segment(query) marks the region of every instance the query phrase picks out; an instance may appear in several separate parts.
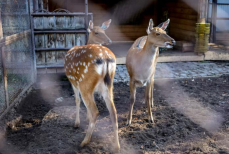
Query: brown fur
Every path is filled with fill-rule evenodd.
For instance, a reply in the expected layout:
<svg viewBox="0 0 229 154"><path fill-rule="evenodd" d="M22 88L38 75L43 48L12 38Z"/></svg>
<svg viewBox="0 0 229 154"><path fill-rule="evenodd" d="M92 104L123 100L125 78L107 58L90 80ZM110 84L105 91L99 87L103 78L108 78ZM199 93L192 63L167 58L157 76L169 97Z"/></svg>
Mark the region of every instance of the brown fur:
<svg viewBox="0 0 229 154"><path fill-rule="evenodd" d="M87 132L85 137L81 144L81 147L89 143L93 131L95 127L97 117L99 113L96 105L94 99L93 95L95 91L99 92L103 97L105 101L110 114L111 119L114 131L115 140L114 141L115 150L118 151L120 148L118 137L118 126L116 109L113 100L113 80L115 72L116 66L116 58L114 54L106 47L97 44L111 43L110 39L105 35L104 29L108 28L111 20L107 20L109 21L103 23L103 28L98 27L94 27L92 22L90 20L89 27L90 31L89 36L88 45L80 46L76 46L69 50L65 57L65 63L64 67L67 76L72 85L75 94L76 110L76 114L75 127L78 127L80 123L79 113L80 107L80 99L79 94L81 94L84 103L87 109L87 119L89 120L89 124ZM99 30L97 29L101 30L99 34L95 34ZM109 80L109 84L104 83L107 80Z"/></svg>
<svg viewBox="0 0 229 154"><path fill-rule="evenodd" d="M131 125L133 107L135 102L136 96L136 87L142 86L146 83L145 96L145 100L148 110L148 116L149 122L153 122L153 118L151 110L151 104L153 107L153 97L154 77L155 71L158 55L159 57L159 52L158 47L171 47L175 41L171 37L167 35L163 28L166 28L169 22L169 20L161 24L161 28L157 27L153 28L153 24L151 20L150 19L148 30L147 29L148 35L144 36L137 39L129 50L127 55L126 62L127 71L128 71L130 78L130 106L129 113L127 121L127 125Z"/></svg>

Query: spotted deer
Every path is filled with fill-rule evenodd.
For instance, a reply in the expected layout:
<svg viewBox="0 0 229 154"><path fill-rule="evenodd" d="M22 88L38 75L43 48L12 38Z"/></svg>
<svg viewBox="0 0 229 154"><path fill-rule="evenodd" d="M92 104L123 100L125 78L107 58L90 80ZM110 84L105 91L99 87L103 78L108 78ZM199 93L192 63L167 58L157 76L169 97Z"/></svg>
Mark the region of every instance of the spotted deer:
<svg viewBox="0 0 229 154"><path fill-rule="evenodd" d="M167 27L170 21L169 19L156 27L153 28L153 21L154 20L150 19L148 28L147 29L147 34L149 35L141 37L136 40L129 50L126 59L126 65L128 73L129 73L130 79L129 86L130 84L130 101L129 114L127 120L127 125L131 125L133 107L135 102L136 96L136 87L138 87L142 86L146 84L145 93L145 102L148 108L148 118L150 123L153 122L153 118L151 110L151 104L153 107L153 99L154 77L155 71L158 55L159 57L159 51L158 47L172 48L175 43L175 40L166 34L165 30Z"/></svg>
<svg viewBox="0 0 229 154"><path fill-rule="evenodd" d="M97 26L93 26L93 22L90 20L88 30L89 34L89 38L87 44L83 46L75 46L68 51L65 57L65 69L66 75L72 85L75 96L76 108L76 112L75 127L79 127L80 121L79 115L80 107L80 99L79 94L81 94L82 99L87 109L87 117L89 121L88 129L85 137L80 146L82 147L87 144L90 140L94 129L99 112L94 100L93 92L99 92L103 97L106 103L106 105L109 111L114 131L115 140L114 142L115 150L119 150L120 148L118 137L118 126L116 109L113 100L113 79L115 74L116 66L116 58L112 51L105 47L101 45L111 43L111 41L104 32L109 26L112 20L107 20L109 21L104 22L101 27Z"/></svg>

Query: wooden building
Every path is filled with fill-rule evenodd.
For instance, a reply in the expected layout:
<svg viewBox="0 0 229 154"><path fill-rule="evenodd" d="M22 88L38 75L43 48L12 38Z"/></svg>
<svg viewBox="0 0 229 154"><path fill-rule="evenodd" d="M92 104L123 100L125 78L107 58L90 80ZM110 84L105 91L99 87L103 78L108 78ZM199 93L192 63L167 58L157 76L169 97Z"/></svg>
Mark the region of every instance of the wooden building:
<svg viewBox="0 0 229 154"><path fill-rule="evenodd" d="M145 1L137 0L88 0L88 10L85 10L85 0L38 0L34 6L39 10L45 9L49 12L52 12L59 8L67 10L72 13L75 12L87 12L92 13L90 18L93 19L95 25L100 25L105 21L112 18L112 22L110 28L106 32L113 42L131 42L141 36L146 35L146 28L147 28L149 19L152 18L156 26L170 17L171 21L167 30L168 34L176 40L180 46L186 45L188 46L187 50L195 51L194 49L196 38L196 23L203 22L207 22L211 23L210 42L226 45L229 45L229 26L227 26L229 21L229 0L143 0ZM49 51L47 56L42 55L42 48L37 55L37 63L40 65L48 65L57 64L61 66L63 65L63 56L68 48L62 44L62 50L57 53L55 51L51 52ZM80 43L77 43L77 35L73 37L69 35L70 37L75 39L75 43L71 45L83 45L86 41L87 36L83 35L80 37L86 39ZM84 29L87 25L83 20L81 24L85 24ZM44 57L50 57L50 60L45 60ZM34 40L39 40L37 35ZM55 59L53 55L59 55ZM68 39L67 34L64 39ZM58 34L59 39L62 37ZM69 43L65 43L70 47Z"/></svg>
<svg viewBox="0 0 229 154"><path fill-rule="evenodd" d="M170 17L171 21L169 29L169 34L177 40L195 41L195 28L198 18L198 3L195 3L191 0L149 0L144 1L134 0L108 0L110 1L102 0L90 0L88 6L89 12L93 13L93 18L95 25L100 24L104 21L110 18L113 20L111 26L108 30L108 34L113 41L133 41L137 38L143 35L146 35L146 27L147 29L149 19L152 18L155 24L156 25ZM71 12L84 12L84 0L74 0L49 0L49 6L50 12L58 8L63 8L68 10Z"/></svg>

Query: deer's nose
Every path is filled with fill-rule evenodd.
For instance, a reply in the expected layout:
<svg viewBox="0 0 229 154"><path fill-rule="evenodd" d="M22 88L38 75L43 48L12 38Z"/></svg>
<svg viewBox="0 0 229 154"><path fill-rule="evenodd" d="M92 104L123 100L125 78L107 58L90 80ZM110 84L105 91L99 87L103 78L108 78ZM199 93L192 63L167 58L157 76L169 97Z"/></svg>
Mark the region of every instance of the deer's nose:
<svg viewBox="0 0 229 154"><path fill-rule="evenodd" d="M175 40L171 40L172 44L175 45L176 43L176 41Z"/></svg>

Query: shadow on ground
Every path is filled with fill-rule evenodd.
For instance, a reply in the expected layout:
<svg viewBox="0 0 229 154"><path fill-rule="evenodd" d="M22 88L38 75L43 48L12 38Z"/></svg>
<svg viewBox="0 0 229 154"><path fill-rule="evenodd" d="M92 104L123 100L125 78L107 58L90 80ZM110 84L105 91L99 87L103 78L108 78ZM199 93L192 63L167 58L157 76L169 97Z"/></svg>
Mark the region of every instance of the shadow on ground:
<svg viewBox="0 0 229 154"><path fill-rule="evenodd" d="M137 88L137 99L134 107L133 118L133 123L129 126L125 126L129 103L129 86L125 83L118 83L114 85L114 99L118 114L119 126L119 134L121 149L120 153L223 153L229 153L228 149L229 118L229 76L225 76L217 78L185 79L179 80L163 80L155 82L154 97L154 105L153 112L155 123L150 125L147 121L147 113L146 106L144 102L144 88ZM31 153L35 154L52 153L108 153L112 152L113 136L112 128L108 111L102 99L96 95L96 101L100 114L90 143L84 148L79 147L80 142L83 140L88 123L86 120L86 110L82 102L81 105L81 124L79 129L73 128L75 113L75 106L72 88L68 84L59 86L51 86L44 89L34 89L13 112L8 115L4 121L7 125L1 132L0 153ZM56 99L61 97L63 99Z"/></svg>

